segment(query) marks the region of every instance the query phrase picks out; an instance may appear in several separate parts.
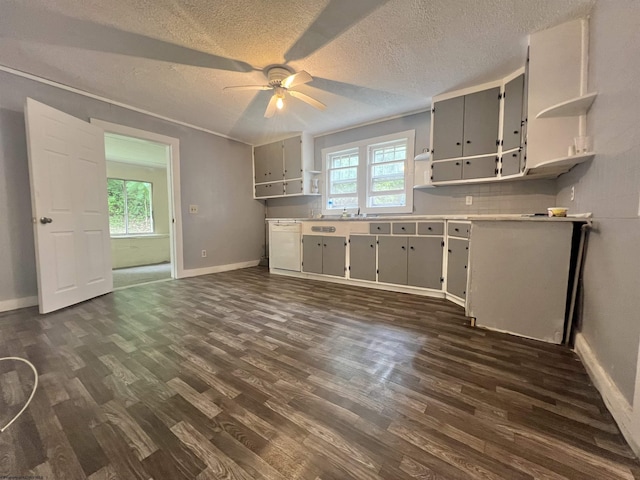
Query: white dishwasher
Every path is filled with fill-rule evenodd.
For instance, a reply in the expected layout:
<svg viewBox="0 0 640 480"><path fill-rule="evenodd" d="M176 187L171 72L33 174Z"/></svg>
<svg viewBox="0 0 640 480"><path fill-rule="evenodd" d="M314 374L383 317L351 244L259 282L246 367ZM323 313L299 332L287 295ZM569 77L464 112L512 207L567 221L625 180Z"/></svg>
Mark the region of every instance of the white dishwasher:
<svg viewBox="0 0 640 480"><path fill-rule="evenodd" d="M295 271L301 271L301 223L270 223L269 262L270 271L273 269Z"/></svg>

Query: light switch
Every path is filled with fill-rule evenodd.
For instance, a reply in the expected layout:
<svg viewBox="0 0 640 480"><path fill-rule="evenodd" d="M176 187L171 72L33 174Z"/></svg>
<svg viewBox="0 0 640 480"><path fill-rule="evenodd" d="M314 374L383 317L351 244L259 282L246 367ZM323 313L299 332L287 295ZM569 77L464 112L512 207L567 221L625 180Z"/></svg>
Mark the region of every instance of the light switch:
<svg viewBox="0 0 640 480"><path fill-rule="evenodd" d="M197 214L198 212L198 205L190 205L189 208L189 213L192 214Z"/></svg>
<svg viewBox="0 0 640 480"><path fill-rule="evenodd" d="M466 196L465 200L465 204L468 205L472 205L473 201L472 196Z"/></svg>

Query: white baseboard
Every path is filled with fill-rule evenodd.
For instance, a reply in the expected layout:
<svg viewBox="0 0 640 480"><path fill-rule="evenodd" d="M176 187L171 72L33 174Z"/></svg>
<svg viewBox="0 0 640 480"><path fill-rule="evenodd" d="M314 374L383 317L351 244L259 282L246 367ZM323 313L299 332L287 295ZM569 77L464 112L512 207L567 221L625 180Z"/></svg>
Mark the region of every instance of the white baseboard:
<svg viewBox="0 0 640 480"><path fill-rule="evenodd" d="M602 396L605 404L614 418L625 438L636 455L640 455L640 431L634 428L633 415L633 409L606 371L604 370L587 341L581 333L577 333L575 341L575 351L581 359L593 383Z"/></svg>
<svg viewBox="0 0 640 480"><path fill-rule="evenodd" d="M0 312L3 312L23 308L34 306L38 305L38 296L31 296L33 297L28 297L6 300L0 301Z"/></svg>
<svg viewBox="0 0 640 480"><path fill-rule="evenodd" d="M221 265L209 267L194 269L187 269L183 270L181 277L182 278L192 277L228 271L252 267L256 266L260 263L260 259L250 261L237 263L233 264Z"/></svg>

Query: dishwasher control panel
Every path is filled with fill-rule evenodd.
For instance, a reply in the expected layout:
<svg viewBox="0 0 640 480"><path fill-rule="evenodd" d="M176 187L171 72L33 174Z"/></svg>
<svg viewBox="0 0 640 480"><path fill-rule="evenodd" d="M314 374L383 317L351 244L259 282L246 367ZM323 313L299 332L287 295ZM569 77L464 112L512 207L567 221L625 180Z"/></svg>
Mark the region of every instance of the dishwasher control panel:
<svg viewBox="0 0 640 480"><path fill-rule="evenodd" d="M312 226L311 229L312 232L335 233L337 229L333 226Z"/></svg>

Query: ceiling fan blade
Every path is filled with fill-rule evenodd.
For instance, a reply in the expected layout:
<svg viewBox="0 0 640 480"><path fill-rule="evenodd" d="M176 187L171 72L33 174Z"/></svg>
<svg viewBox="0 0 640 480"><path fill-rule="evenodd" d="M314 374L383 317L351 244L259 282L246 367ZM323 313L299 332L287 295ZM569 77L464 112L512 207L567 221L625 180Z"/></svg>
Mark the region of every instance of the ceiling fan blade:
<svg viewBox="0 0 640 480"><path fill-rule="evenodd" d="M245 85L243 86L232 86L224 87L223 90L268 90L273 88L267 85Z"/></svg>
<svg viewBox="0 0 640 480"><path fill-rule="evenodd" d="M285 88L290 88L299 85L307 83L312 81L313 79L309 73L303 70L297 73L291 75L287 77L282 81L281 85Z"/></svg>
<svg viewBox="0 0 640 480"><path fill-rule="evenodd" d="M277 101L277 96L274 94L271 98L268 104L265 112L264 115L265 118L271 118L275 113L277 109L276 103Z"/></svg>
<svg viewBox="0 0 640 480"><path fill-rule="evenodd" d="M322 110L326 110L326 105L315 99L307 95L300 92L294 91L289 90L288 93L292 96L307 103L317 109Z"/></svg>
<svg viewBox="0 0 640 480"><path fill-rule="evenodd" d="M305 58L317 51L341 35L354 25L390 0L375 0L346 2L342 0L330 0L326 7L307 30L284 55L285 61L290 62Z"/></svg>

